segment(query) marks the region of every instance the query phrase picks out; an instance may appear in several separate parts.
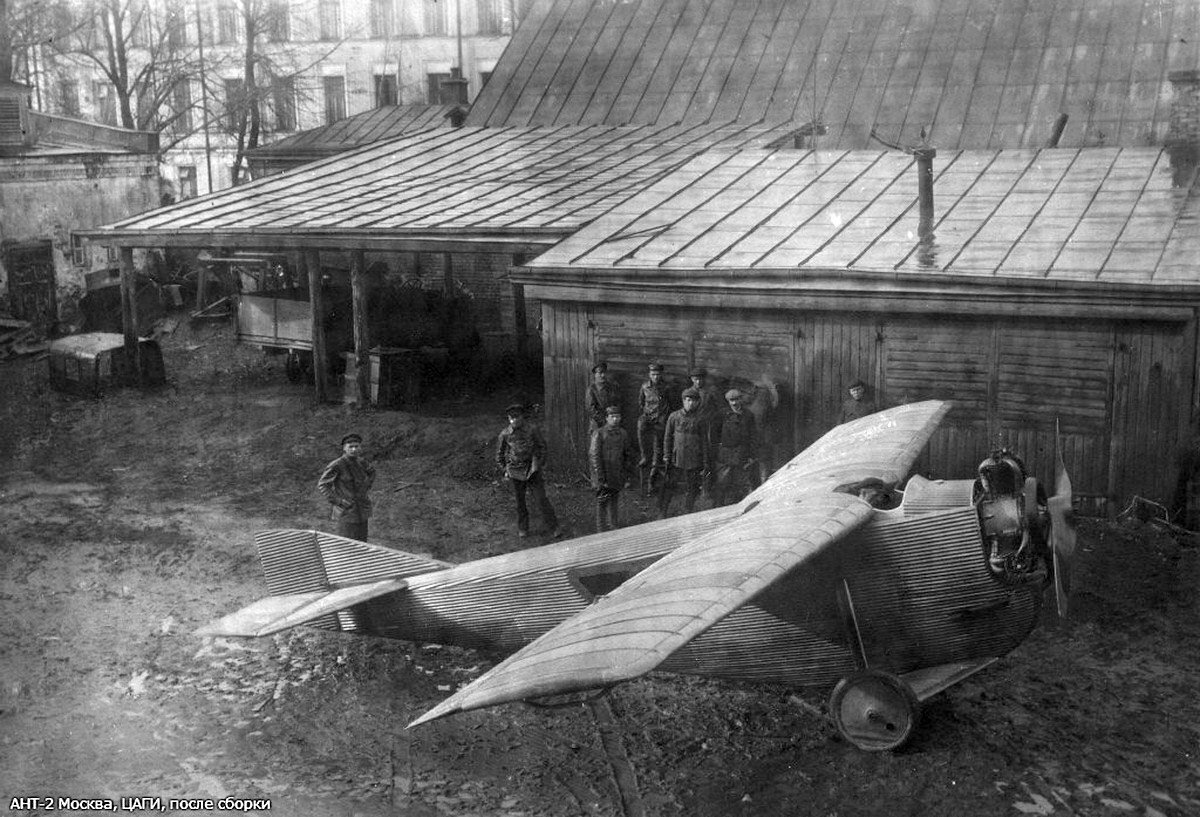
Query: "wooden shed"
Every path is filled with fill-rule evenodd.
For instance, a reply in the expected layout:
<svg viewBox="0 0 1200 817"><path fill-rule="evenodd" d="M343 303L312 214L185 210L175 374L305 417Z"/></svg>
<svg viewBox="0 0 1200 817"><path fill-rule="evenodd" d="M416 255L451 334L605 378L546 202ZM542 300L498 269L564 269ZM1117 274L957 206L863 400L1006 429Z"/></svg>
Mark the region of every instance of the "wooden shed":
<svg viewBox="0 0 1200 817"><path fill-rule="evenodd" d="M555 447L581 458L586 431L583 397L592 363L604 359L632 390L652 359L681 376L691 366L705 366L718 380L760 383L778 390L780 407L768 423L775 462L783 461L835 424L849 383L867 380L881 406L928 398L951 399L957 404L920 467L936 476L968 475L993 446L1013 446L1044 478L1049 476L1057 425L1078 494L1111 504L1134 494L1169 499L1176 478L1169 465L1197 400L1197 311L1200 307L1200 211L1196 186L1180 184L1168 152L1150 148L947 152L934 158L933 195L922 220L917 156L896 151L748 151L700 156L513 273L543 305L548 435Z"/></svg>

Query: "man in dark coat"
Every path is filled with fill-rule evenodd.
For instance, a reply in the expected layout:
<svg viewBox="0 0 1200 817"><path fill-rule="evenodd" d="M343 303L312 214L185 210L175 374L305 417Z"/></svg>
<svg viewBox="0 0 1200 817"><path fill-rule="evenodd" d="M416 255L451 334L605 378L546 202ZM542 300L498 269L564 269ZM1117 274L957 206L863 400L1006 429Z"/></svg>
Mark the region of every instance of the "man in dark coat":
<svg viewBox="0 0 1200 817"><path fill-rule="evenodd" d="M844 400L841 412L840 423L845 423L876 412L877 410L874 400L867 397L866 384L861 380L856 380L848 389L849 397Z"/></svg>
<svg viewBox="0 0 1200 817"><path fill-rule="evenodd" d="M663 474L662 447L666 421L673 408L669 388L663 378L663 367L657 363L650 363L648 371L648 377L639 390L639 415L637 423L639 454L639 472L642 497L648 497L652 490L657 476Z"/></svg>
<svg viewBox="0 0 1200 817"><path fill-rule="evenodd" d="M496 461L506 479L512 484L516 501L518 522L518 536L523 539L529 535L529 515L525 493L530 492L539 508L543 524L550 537L555 538L561 534L555 511L546 494L543 474L546 463L546 446L540 431L526 419L524 405L512 404L506 410L508 424L497 437Z"/></svg>
<svg viewBox="0 0 1200 817"><path fill-rule="evenodd" d="M716 505L723 505L739 501L759 485L757 462L759 443L759 433L754 415L746 410L743 393L736 389L730 389L725 396L729 409L723 416L717 454Z"/></svg>
<svg viewBox="0 0 1200 817"><path fill-rule="evenodd" d="M589 461L591 469L592 486L596 493L597 502L596 515L596 527L598 531L605 531L619 528L619 497L628 475L632 473L635 457L631 435L621 426L622 416L620 406L612 405L606 408L606 424L592 433L589 446Z"/></svg>
<svg viewBox="0 0 1200 817"><path fill-rule="evenodd" d="M710 468L708 437L708 427L699 410L701 394L697 389L689 388L682 393L683 408L672 412L667 421L664 436L664 464L666 468L666 477L660 497L659 506L660 514L664 519L668 514L673 492L681 482L685 490L684 513L691 513L701 489L704 473Z"/></svg>
<svg viewBox="0 0 1200 817"><path fill-rule="evenodd" d="M585 404L589 421L589 431L593 432L602 427L606 424L606 409L610 406L620 406L620 396L616 386L607 376L607 366L603 361L591 367L593 382L589 385L585 395Z"/></svg>
<svg viewBox="0 0 1200 817"><path fill-rule="evenodd" d="M722 415L725 408L725 402L718 387L708 382L708 374L705 368L696 367L689 374L693 389L699 391L700 399L698 410L701 420L708 429L709 463L715 462ZM712 498L714 470L710 467L705 475L702 487L707 497Z"/></svg>
<svg viewBox="0 0 1200 817"><path fill-rule="evenodd" d="M368 541L368 520L371 514L372 506L368 493L375 478L375 466L362 456L362 437L356 433L348 433L341 440L343 454L325 467L318 481L318 489L331 505L331 516L337 523L337 531L339 535L362 541Z"/></svg>

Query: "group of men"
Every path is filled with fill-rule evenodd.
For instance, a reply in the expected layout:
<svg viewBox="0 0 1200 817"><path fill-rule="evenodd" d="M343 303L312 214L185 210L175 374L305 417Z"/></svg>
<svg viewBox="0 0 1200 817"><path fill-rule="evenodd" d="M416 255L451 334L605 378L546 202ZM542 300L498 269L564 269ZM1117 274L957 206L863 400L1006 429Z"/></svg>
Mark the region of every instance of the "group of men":
<svg viewBox="0 0 1200 817"><path fill-rule="evenodd" d="M714 506L738 501L759 484L758 455L760 436L755 416L748 410L745 394L733 388L721 396L717 388L707 382L707 371L697 368L688 373L692 384L681 393L678 404L660 363L651 363L638 392L636 437L623 426L624 414L618 388L609 378L606 364L599 363L592 367L593 380L586 391L585 402L591 428L589 459L593 487L597 497L596 524L598 531L619 528L619 499L621 490L631 483L636 470L642 499L656 495L660 517L669 515L673 496L682 490L684 513L692 512L702 491L710 494Z"/></svg>
<svg viewBox="0 0 1200 817"><path fill-rule="evenodd" d="M660 518L668 516L674 495L682 490L684 513L692 512L701 493L708 494L714 507L738 501L759 485L760 431L755 417L748 409L747 396L734 387L721 395L701 367L690 371L691 386L682 391L678 405L660 363L650 363L646 381L639 387L635 438L625 426L620 391L608 376L606 363L592 366L592 381L584 397L590 425L588 453L592 484L596 497L596 528L602 531L620 528L619 502L621 490L630 485L636 471L641 499L656 497ZM527 419L525 406L513 403L505 411L508 422L496 438L495 461L505 480L513 486L519 538L530 535L529 498L535 502L548 537L557 538L563 533L545 487L546 444L538 428ZM328 464L318 480L318 489L328 502L340 535L366 542L371 506L369 491L375 479L375 466L362 455L362 436L352 432L341 439L342 455ZM842 423L875 411L875 402L865 399L865 384L855 381L843 406Z"/></svg>

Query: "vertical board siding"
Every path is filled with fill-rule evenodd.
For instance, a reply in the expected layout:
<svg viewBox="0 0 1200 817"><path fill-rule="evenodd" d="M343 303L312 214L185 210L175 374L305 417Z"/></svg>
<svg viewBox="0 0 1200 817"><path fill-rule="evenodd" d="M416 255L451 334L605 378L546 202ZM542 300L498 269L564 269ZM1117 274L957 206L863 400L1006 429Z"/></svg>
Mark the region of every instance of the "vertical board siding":
<svg viewBox="0 0 1200 817"><path fill-rule="evenodd" d="M587 446L583 398L594 360L606 360L623 390L632 423L638 389L650 360L664 363L670 383L684 387L689 368L704 365L716 385L770 383L779 391L780 405L770 424L777 464L802 449L837 424L848 384L860 378L872 386L880 407L927 399L951 399L956 405L912 470L934 478L961 478L972 475L980 461L1000 445L1016 451L1040 480L1052 485L1057 423L1063 452L1077 497L1092 497L1091 509L1139 495L1169 503L1175 483L1174 457L1189 420L1197 330L1194 322L1029 321L995 318L973 320L857 313L789 313L765 310L701 311L669 306L651 308L598 305L593 311L558 303L545 305L547 409L559 448L582 463Z"/></svg>
<svg viewBox="0 0 1200 817"><path fill-rule="evenodd" d="M802 448L821 436L839 422L842 402L848 395L848 386L859 378L868 384L878 401L882 391L878 368L878 321L868 316L815 314L796 316L794 325L796 369L795 387L797 407L800 413L796 424L797 446Z"/></svg>
<svg viewBox="0 0 1200 817"><path fill-rule="evenodd" d="M588 312L583 306L557 304L542 304L543 322L544 390L543 429L547 439L554 470L563 476L586 462L588 428L583 399L588 382L591 359L591 345Z"/></svg>
<svg viewBox="0 0 1200 817"><path fill-rule="evenodd" d="M1075 493L1102 496L1108 493L1110 398L1112 387L1113 326L1088 326L1021 322L999 336L997 390L993 426L998 440L1020 455L1029 469L1040 479L1052 485L1057 431L1061 436L1064 463L1072 477Z"/></svg>
<svg viewBox="0 0 1200 817"><path fill-rule="evenodd" d="M1136 493L1164 504L1170 503L1175 487L1177 450L1184 436L1190 410L1192 326L1176 324L1163 327L1137 325L1119 326L1116 332L1116 368L1122 372L1128 411L1114 418L1113 436L1120 454L1115 460L1113 470L1114 483L1119 486L1137 486Z"/></svg>

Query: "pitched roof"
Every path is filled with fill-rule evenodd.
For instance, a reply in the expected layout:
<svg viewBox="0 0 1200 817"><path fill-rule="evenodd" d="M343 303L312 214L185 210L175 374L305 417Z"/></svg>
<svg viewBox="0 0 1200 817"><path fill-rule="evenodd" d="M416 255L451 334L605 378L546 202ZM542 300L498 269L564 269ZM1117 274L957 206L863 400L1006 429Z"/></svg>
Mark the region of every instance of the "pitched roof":
<svg viewBox="0 0 1200 817"><path fill-rule="evenodd" d="M151 245L324 246L341 239L395 243L416 237L445 240L542 241L549 243L571 232L664 173L707 149L759 146L778 138L784 130L745 125L695 125L683 126L436 129L402 136L244 185L135 216L90 232L91 236L107 242Z"/></svg>
<svg viewBox="0 0 1200 817"><path fill-rule="evenodd" d="M1168 71L1200 68L1200 4L1192 0L1062 0L1036 4L1023 0L924 0L918 3L884 3L877 0L629 0L599 4L588 0L543 0L522 23L470 111L467 125L531 125L660 123L722 121L817 121L828 130L819 147L870 148L872 127L892 143L915 143L923 126L940 149L1044 146L1060 113L1069 115L1060 146L1160 144L1169 116Z"/></svg>
<svg viewBox="0 0 1200 817"><path fill-rule="evenodd" d="M270 158L293 158L310 160L320 158L406 133L414 132L447 125L446 116L453 106L445 105L415 104L403 106L383 106L350 116L327 125L303 131L247 152L252 159Z"/></svg>
<svg viewBox="0 0 1200 817"><path fill-rule="evenodd" d="M699 156L528 263L533 279L539 270L557 270L594 279L597 272L627 273L632 277L665 271L687 272L671 280L703 281L706 271L733 281L773 270L787 270L792 281L811 275L957 278L1200 287L1194 261L1200 252L1200 184L1179 188L1168 152L1150 147L939 152L934 173L934 241L920 242L917 170L912 155L894 151L743 151Z"/></svg>

